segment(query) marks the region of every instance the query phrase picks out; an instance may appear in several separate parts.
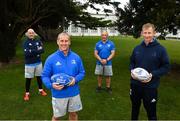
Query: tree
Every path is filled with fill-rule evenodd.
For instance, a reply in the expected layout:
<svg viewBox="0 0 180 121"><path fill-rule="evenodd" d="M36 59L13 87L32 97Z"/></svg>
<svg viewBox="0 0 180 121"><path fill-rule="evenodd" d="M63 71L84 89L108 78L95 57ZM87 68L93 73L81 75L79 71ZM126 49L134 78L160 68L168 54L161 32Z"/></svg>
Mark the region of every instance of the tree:
<svg viewBox="0 0 180 121"><path fill-rule="evenodd" d="M63 27L67 26L70 21L76 25L77 26L82 26L82 25L88 28L93 28L97 26L103 26L107 25L110 21L102 21L102 18L98 18L92 17L89 13L84 11L90 4L93 8L93 3L108 4L110 4L109 0L90 0L88 1L84 4L82 4L73 0L25 0L27 1L21 0L1 0L0 3L0 15L2 18L0 21L0 62L3 62L8 63L15 55L15 50L17 42L28 28L34 28L37 33L41 35L38 28L42 28L42 30L46 30L48 28L56 28L60 27L62 32L63 28Z"/></svg>
<svg viewBox="0 0 180 121"><path fill-rule="evenodd" d="M127 32L137 38L138 37L140 36L141 26L145 23L150 22L155 24L158 32L160 32L164 37L165 35L165 31L170 30L168 31L172 31L175 25L176 26L180 26L179 17L180 19L179 4L180 6L179 0L135 0L130 0L130 1L124 8L124 9L121 8L117 9L118 22L117 20L118 30L121 32Z"/></svg>
<svg viewBox="0 0 180 121"><path fill-rule="evenodd" d="M12 23L14 21L12 21L15 17L14 18L11 14L13 13L9 13L9 10L13 9L11 8L7 5L12 5L10 6L14 7L11 1L2 0L1 2L0 0L0 12L1 10L0 15L1 16L0 23L0 40L1 38L0 43L0 61L3 62L9 62L10 58L11 60L12 58L15 54L15 47L16 43L15 39L18 32L17 33L17 29L16 27L20 26L18 25L15 27L14 27Z"/></svg>

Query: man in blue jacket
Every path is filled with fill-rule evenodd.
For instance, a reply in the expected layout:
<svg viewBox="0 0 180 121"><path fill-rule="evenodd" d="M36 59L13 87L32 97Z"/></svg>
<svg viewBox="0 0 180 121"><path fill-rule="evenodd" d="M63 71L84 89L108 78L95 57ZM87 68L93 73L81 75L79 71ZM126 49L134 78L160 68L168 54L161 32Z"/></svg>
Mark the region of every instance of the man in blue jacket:
<svg viewBox="0 0 180 121"><path fill-rule="evenodd" d="M34 78L34 76L36 76L39 89L39 94L43 95L41 96L46 96L47 94L42 88L42 82L41 78L42 66L41 55L44 51L42 42L37 38L35 36L37 35L34 31L33 29L28 29L28 31L26 33L27 38L24 43L23 46L24 50L25 62L25 75L26 81L25 85L26 89L26 92L24 96L24 101L29 101L30 97L30 92L29 94L30 88L30 86L32 78Z"/></svg>
<svg viewBox="0 0 180 121"><path fill-rule="evenodd" d="M100 92L102 89L102 79L104 75L106 79L106 88L107 92L111 94L112 93L111 82L111 76L113 76L112 65L112 58L114 57L115 53L115 47L114 43L110 40L108 38L108 33L107 31L103 31L101 34L101 40L98 41L95 46L94 55L97 60L96 62L95 75L97 75L98 85L96 89L97 92Z"/></svg>
<svg viewBox="0 0 180 121"><path fill-rule="evenodd" d="M141 81L139 81L131 72L131 83L130 96L132 104L132 108L131 117L132 120L138 120L139 110L140 110L141 100L143 100L143 104L147 113L148 119L151 120L157 120L156 107L158 94L157 89L159 85L160 81L160 77L165 74L169 71L170 65L169 59L165 48L154 38L155 34L155 28L153 24L149 23L142 25L142 30L141 35L142 35L144 39L141 44L135 47L131 56L130 61L130 67L131 71L135 68L140 67L146 69L150 74L149 78L147 80Z"/></svg>
<svg viewBox="0 0 180 121"><path fill-rule="evenodd" d="M69 114L69 120L78 120L78 116L76 112L82 110L82 105L80 97L80 92L78 84L84 77L85 76L85 72L81 58L75 53L74 52L70 50L70 44L71 44L70 40L70 36L66 33L60 33L57 39L57 43L59 47L59 49L48 57L45 63L44 68L42 74L42 78L43 82L47 88L51 90L52 95L52 99L53 115L52 120L58 120L63 116L66 114L66 110L68 110ZM72 80L68 86L59 85L59 84L53 82L51 79L52 75L63 73L68 75L72 77Z"/></svg>

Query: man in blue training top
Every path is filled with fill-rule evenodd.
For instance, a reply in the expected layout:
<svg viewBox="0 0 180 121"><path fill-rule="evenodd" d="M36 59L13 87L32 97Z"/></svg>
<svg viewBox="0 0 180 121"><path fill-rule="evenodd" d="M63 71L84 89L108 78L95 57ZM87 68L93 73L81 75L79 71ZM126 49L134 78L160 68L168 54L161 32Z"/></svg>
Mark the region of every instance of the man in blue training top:
<svg viewBox="0 0 180 121"><path fill-rule="evenodd" d="M106 82L106 88L107 92L111 94L112 93L111 84L111 76L113 75L112 66L112 58L114 57L115 53L115 46L113 42L109 40L108 39L108 33L107 31L103 31L101 34L101 40L97 42L95 46L94 55L97 60L96 62L95 75L97 75L98 85L98 87L96 89L97 92L100 92L102 89L102 77L105 76Z"/></svg>
<svg viewBox="0 0 180 121"><path fill-rule="evenodd" d="M70 44L71 44L70 40L70 36L66 33L60 33L57 39L57 43L59 47L59 49L48 57L46 60L42 74L42 78L43 82L47 88L51 90L52 96L53 118L52 116L52 121L59 120L61 116L65 116L67 109L69 113L69 120L78 120L78 114L75 112L82 110L82 105L80 97L80 92L78 84L84 77L85 76L85 72L81 58L75 53L74 52L70 50ZM62 73L63 73L73 77L73 78L69 85L67 86L60 85L56 83L55 83L51 80L51 76Z"/></svg>
<svg viewBox="0 0 180 121"><path fill-rule="evenodd" d="M26 33L27 38L24 43L23 46L24 50L25 62L25 75L26 81L25 85L26 89L26 92L24 96L24 101L28 101L30 98L30 92L29 94L30 89L31 79L35 77L33 76L36 76L39 89L39 93L43 96L46 96L47 94L42 88L42 82L41 78L42 66L41 55L44 51L42 43L39 39L35 38L36 34L33 29L28 29L28 31Z"/></svg>
<svg viewBox="0 0 180 121"><path fill-rule="evenodd" d="M159 81L161 76L165 74L169 71L170 65L169 59L165 48L154 38L156 31L155 33L155 28L153 24L149 23L142 25L142 30L141 35L142 35L144 39L141 44L135 47L131 56L130 61L130 69L131 71L135 68L140 67L145 69L150 73L150 77L146 80L142 81L140 81L131 73L131 84L130 95L132 106L131 119L134 120L138 120L139 110L140 110L141 100L143 100L143 104L146 110L147 114L149 120L157 120L156 107L158 94L157 91L160 81Z"/></svg>

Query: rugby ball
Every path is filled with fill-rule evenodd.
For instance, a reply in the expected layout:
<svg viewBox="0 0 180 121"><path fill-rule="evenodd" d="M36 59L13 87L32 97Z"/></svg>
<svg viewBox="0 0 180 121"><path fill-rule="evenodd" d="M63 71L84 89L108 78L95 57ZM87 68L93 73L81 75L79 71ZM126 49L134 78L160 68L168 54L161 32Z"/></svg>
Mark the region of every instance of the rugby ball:
<svg viewBox="0 0 180 121"><path fill-rule="evenodd" d="M55 83L61 85L66 86L72 81L73 77L68 75L64 73L58 73L60 74L56 74L51 77L52 83Z"/></svg>
<svg viewBox="0 0 180 121"><path fill-rule="evenodd" d="M133 68L132 73L137 79L141 81L146 80L150 77L150 75L147 70L146 70L142 68L138 68L140 67L134 69Z"/></svg>

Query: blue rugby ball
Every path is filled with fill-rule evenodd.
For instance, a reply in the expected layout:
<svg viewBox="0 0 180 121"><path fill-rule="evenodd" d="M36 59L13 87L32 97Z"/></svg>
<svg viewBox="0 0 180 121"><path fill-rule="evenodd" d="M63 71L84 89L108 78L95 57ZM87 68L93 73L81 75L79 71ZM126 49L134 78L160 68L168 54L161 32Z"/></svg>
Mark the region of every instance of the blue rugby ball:
<svg viewBox="0 0 180 121"><path fill-rule="evenodd" d="M58 73L60 74L56 74L51 77L52 82L57 84L66 86L72 81L73 77L68 75L64 73Z"/></svg>

